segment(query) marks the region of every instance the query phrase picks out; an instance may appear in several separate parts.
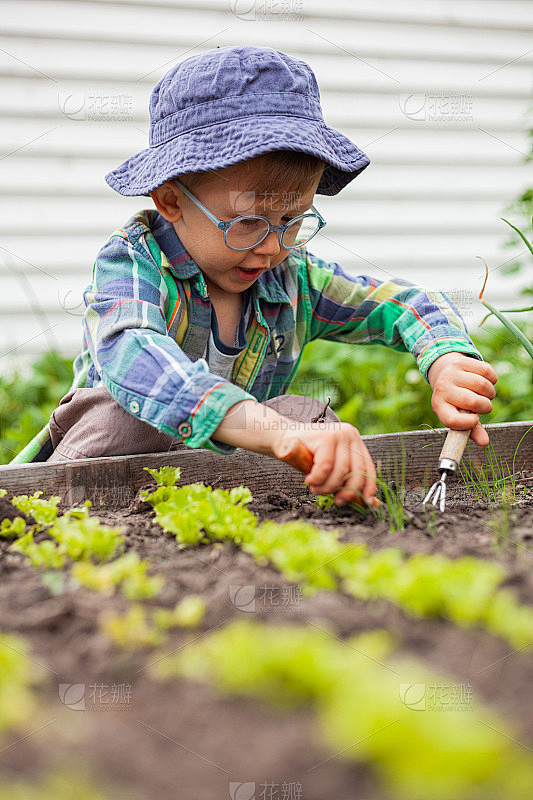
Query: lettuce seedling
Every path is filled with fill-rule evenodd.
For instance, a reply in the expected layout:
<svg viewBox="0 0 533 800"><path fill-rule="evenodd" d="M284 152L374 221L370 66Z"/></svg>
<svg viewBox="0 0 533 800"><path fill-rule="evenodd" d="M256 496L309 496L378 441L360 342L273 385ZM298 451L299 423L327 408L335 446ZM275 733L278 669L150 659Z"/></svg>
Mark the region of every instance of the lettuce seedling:
<svg viewBox="0 0 533 800"><path fill-rule="evenodd" d="M164 640L166 634L151 624L147 617L146 609L141 604L135 604L130 607L126 613L122 614L112 611L104 612L100 618L100 628L120 647L127 650L133 650L159 646Z"/></svg>
<svg viewBox="0 0 533 800"><path fill-rule="evenodd" d="M119 585L122 595L131 600L139 600L151 598L158 594L164 585L164 579L160 576L147 576L147 571L150 566L149 561L142 561L136 553L132 551L108 563L97 565L87 562L79 562L72 566L71 574L77 581L88 588L108 596L112 596Z"/></svg>
<svg viewBox="0 0 533 800"><path fill-rule="evenodd" d="M151 493L143 492L143 499L155 508L156 520L166 532L173 533L179 543L185 546L193 546L215 540L219 541L232 540L238 543L249 537L257 524L257 517L244 507L252 498L250 491L245 487L236 487L230 491L217 489L201 484L191 484L179 487L160 487Z"/></svg>
<svg viewBox="0 0 533 800"><path fill-rule="evenodd" d="M181 474L181 469L178 467L174 468L174 467L167 466L159 469L153 469L146 467L143 469L151 475L156 482L157 486L162 487L172 487L180 480Z"/></svg>
<svg viewBox="0 0 533 800"><path fill-rule="evenodd" d="M26 532L26 521L21 517L15 517L12 521L6 518L2 520L0 527L0 536L9 539L16 538Z"/></svg>
<svg viewBox="0 0 533 800"><path fill-rule="evenodd" d="M181 677L208 682L225 694L255 698L282 710L303 708L317 715L323 737L332 752L364 763L375 775L380 785L379 793L402 800L455 800L460 797L504 797L508 800L523 800L533 782L533 766L529 755L518 745L519 735L510 729L508 723L478 701L453 706L436 695L432 701L431 687L455 685L455 680L434 673L417 661L390 657L394 640L381 630L342 640L332 631L300 626L263 625L251 620L238 620L189 644L178 653L158 660L150 670L157 678L165 680ZM413 711L406 690L413 686L423 687L423 705ZM470 711L465 713L430 714L430 709L436 711Z"/></svg>
<svg viewBox="0 0 533 800"><path fill-rule="evenodd" d="M59 496L53 495L47 500L41 498L43 491L37 491L31 496L25 495L17 496L12 498L13 505L19 510L28 515L32 515L36 522L41 526L46 526L52 524L57 518L58 511L57 507L61 500Z"/></svg>
<svg viewBox="0 0 533 800"><path fill-rule="evenodd" d="M47 531L59 544L63 545L65 551L72 560L93 559L100 562L108 561L124 549L124 543L120 528L113 528L103 524L95 517L84 516L78 517L74 515L66 514L62 517L57 519L53 526Z"/></svg>
<svg viewBox="0 0 533 800"><path fill-rule="evenodd" d="M67 558L67 554L65 548L50 540L45 540L35 544L33 537L27 536L17 542L13 545L12 549L22 553L30 560L33 566L37 568L54 569L61 569L64 565Z"/></svg>
<svg viewBox="0 0 533 800"><path fill-rule="evenodd" d="M190 628L196 628L205 615L206 605L204 601L200 596L194 595L189 595L176 604L173 609L156 609L153 614L153 622L158 629L163 630L175 627Z"/></svg>
<svg viewBox="0 0 533 800"><path fill-rule="evenodd" d="M27 647L22 639L18 636L1 632L0 637L0 733L18 728L29 722L34 712L35 702L31 689L31 685L35 679L35 664L29 656Z"/></svg>

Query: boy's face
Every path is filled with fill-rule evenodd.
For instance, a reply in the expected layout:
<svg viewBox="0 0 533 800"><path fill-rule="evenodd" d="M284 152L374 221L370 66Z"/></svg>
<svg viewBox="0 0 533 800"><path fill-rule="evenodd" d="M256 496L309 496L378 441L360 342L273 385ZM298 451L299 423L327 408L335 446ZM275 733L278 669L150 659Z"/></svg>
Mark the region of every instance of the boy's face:
<svg viewBox="0 0 533 800"><path fill-rule="evenodd" d="M265 240L251 250L241 251L232 250L225 245L223 232L174 183L168 182L151 193L158 210L168 221L172 222L181 241L189 254L199 266L206 280L209 293L219 294L238 294L252 285L263 272L273 268L284 260L289 250L280 246L278 233L272 231ZM253 186L261 176L261 158L219 170L192 190L192 194L219 219L229 221L240 215L257 214L265 217L274 225L288 224L292 218L309 211L322 173L317 173L310 184L298 191L284 192L281 186L279 193L249 191L249 186Z"/></svg>

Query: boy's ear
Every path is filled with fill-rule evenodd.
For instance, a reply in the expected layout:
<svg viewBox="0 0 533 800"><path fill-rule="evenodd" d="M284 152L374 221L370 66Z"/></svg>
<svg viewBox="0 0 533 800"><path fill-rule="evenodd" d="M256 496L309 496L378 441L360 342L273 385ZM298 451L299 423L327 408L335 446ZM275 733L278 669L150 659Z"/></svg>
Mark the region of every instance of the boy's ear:
<svg viewBox="0 0 533 800"><path fill-rule="evenodd" d="M181 219L182 215L181 199L179 195L179 188L171 181L167 181L166 183L149 193L153 200L159 213L168 221L174 223Z"/></svg>

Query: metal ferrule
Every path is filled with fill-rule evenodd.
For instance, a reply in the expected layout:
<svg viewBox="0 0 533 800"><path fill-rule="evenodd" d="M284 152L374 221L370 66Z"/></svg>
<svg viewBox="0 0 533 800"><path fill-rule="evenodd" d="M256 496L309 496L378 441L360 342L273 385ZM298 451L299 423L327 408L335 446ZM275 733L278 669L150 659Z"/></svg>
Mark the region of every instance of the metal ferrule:
<svg viewBox="0 0 533 800"><path fill-rule="evenodd" d="M439 461L438 467L439 471L444 472L448 474L454 474L457 470L458 465L455 460L451 459L444 458Z"/></svg>

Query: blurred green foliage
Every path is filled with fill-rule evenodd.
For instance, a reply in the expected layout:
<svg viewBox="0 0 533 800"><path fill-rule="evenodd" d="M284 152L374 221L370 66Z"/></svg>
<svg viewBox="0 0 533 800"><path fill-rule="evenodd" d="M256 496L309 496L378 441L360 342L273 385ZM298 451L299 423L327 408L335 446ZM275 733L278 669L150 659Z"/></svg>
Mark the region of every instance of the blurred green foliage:
<svg viewBox="0 0 533 800"><path fill-rule="evenodd" d="M73 379L72 360L59 355L56 351L49 351L40 357L32 364L30 374L24 374L28 370L21 369L8 376L0 376L0 463L8 463L33 437L48 421L52 412L69 389Z"/></svg>

